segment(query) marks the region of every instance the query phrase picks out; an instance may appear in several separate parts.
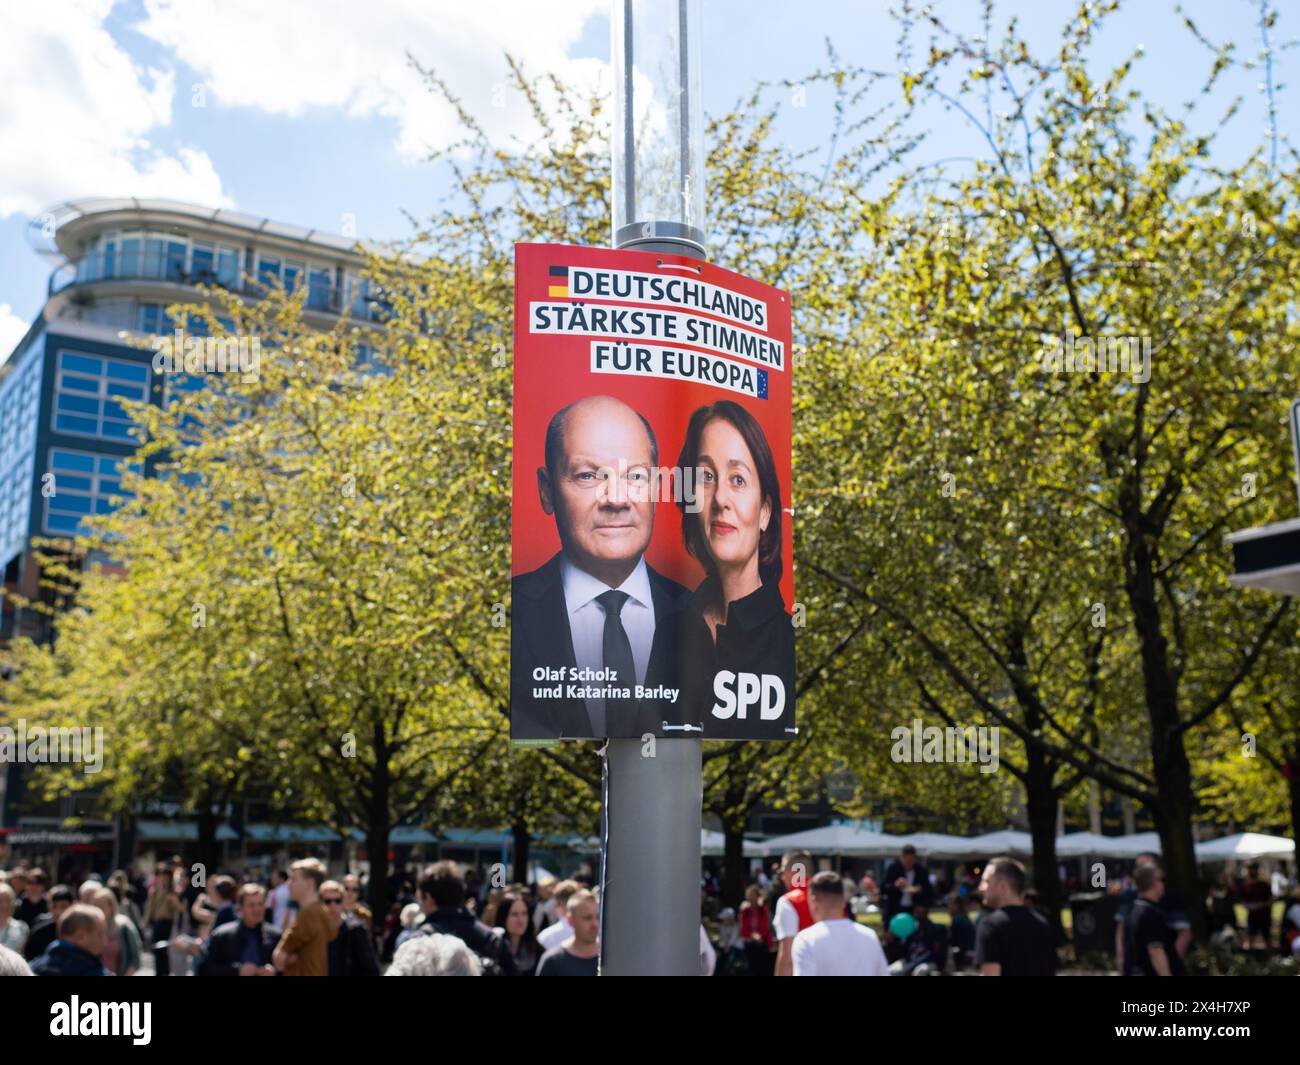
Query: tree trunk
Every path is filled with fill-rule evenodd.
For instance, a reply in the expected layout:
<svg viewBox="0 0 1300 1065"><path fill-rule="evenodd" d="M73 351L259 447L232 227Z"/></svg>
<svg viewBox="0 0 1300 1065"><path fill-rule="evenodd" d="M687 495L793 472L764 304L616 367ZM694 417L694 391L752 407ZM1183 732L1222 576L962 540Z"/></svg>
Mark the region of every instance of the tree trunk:
<svg viewBox="0 0 1300 1065"><path fill-rule="evenodd" d="M375 763L371 773L371 788L367 813L366 844L369 874L367 895L375 927L382 928L388 912L388 851L393 817L390 801L391 781L387 747L382 729L377 723L373 729L375 748Z"/></svg>
<svg viewBox="0 0 1300 1065"><path fill-rule="evenodd" d="M1295 751L1285 764L1283 768L1283 772L1287 779L1289 790L1292 831L1292 839L1300 842L1300 751Z"/></svg>
<svg viewBox="0 0 1300 1065"><path fill-rule="evenodd" d="M383 927L387 915L388 901L388 863L387 859L390 829L384 817L378 825L372 820L366 831L366 852L370 870L368 879L367 900L372 913L372 934Z"/></svg>
<svg viewBox="0 0 1300 1065"><path fill-rule="evenodd" d="M1204 889L1199 881L1193 846L1192 816L1196 803L1179 711L1177 683L1170 661L1154 573L1155 560L1150 549L1136 486L1128 486L1122 506L1126 516L1126 591L1140 645L1145 704L1150 722L1150 741L1156 796L1154 814L1157 820L1168 887L1178 891L1186 904L1194 940L1204 942L1207 932Z"/></svg>
<svg viewBox="0 0 1300 1065"><path fill-rule="evenodd" d="M511 826L514 846L512 876L514 882L521 884L527 883L531 839L526 822L520 819Z"/></svg>
<svg viewBox="0 0 1300 1065"><path fill-rule="evenodd" d="M746 863L743 851L743 835L746 819L743 814L737 818L729 819L723 823L724 843L723 867L721 882L722 905L738 909L744 898Z"/></svg>
<svg viewBox="0 0 1300 1065"><path fill-rule="evenodd" d="M1026 809L1032 842L1032 883L1037 892L1040 906L1044 909L1059 939L1064 937L1061 912L1063 903L1060 879L1058 875L1055 844L1056 840L1058 798L1053 779L1053 768L1039 748L1032 743L1026 746L1026 770L1024 780L1026 799Z"/></svg>
<svg viewBox="0 0 1300 1065"><path fill-rule="evenodd" d="M207 801L200 806L197 815L198 841L197 839L198 860L203 866L205 881L219 873L220 855L218 842L216 838L219 816L213 812L213 802Z"/></svg>
<svg viewBox="0 0 1300 1065"><path fill-rule="evenodd" d="M1189 805L1161 798L1161 811L1156 816L1161 841L1162 861L1168 887L1172 887L1183 897L1195 942L1204 942L1207 936L1206 893L1199 876L1194 849L1191 809Z"/></svg>

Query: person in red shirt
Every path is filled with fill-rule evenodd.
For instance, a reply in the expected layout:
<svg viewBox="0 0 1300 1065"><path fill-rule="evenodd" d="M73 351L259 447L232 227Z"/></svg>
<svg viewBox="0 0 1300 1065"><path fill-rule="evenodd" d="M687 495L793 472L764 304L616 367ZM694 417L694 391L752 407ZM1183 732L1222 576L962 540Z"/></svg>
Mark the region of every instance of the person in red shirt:
<svg viewBox="0 0 1300 1065"><path fill-rule="evenodd" d="M815 871L811 854L805 851L790 851L783 856L779 874L788 891L777 900L774 921L777 943L776 976L793 976L793 958L791 950L794 936L814 923L809 906L807 891L809 882Z"/></svg>
<svg viewBox="0 0 1300 1065"><path fill-rule="evenodd" d="M745 899L740 908L740 937L744 947L750 975L758 976L772 975L772 954L773 940L770 916L762 901L760 886L756 882L746 889Z"/></svg>

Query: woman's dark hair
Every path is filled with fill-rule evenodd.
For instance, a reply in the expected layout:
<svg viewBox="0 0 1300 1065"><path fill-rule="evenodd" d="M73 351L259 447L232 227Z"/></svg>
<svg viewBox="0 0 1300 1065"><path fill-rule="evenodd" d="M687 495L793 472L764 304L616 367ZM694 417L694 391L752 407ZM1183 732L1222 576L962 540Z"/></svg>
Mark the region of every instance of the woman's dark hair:
<svg viewBox="0 0 1300 1065"><path fill-rule="evenodd" d="M782 573L782 497L773 453L758 421L744 408L734 401L722 400L696 410L691 416L677 465L677 475L697 468L702 434L709 423L716 419L725 420L740 433L754 460L761 496L770 506L769 526L760 534L758 549L759 578L765 583L779 581ZM698 514L688 514L685 492L677 505L683 516L683 540L688 553L702 563L711 577L716 576L716 569L703 534ZM694 489L698 499L698 484Z"/></svg>
<svg viewBox="0 0 1300 1065"><path fill-rule="evenodd" d="M517 891L508 890L500 898L494 918L494 927L502 929L508 941L507 920L516 901L523 903L526 911L526 925L521 941L522 945L530 946L536 949L536 937L533 925L533 912L532 907L525 895Z"/></svg>

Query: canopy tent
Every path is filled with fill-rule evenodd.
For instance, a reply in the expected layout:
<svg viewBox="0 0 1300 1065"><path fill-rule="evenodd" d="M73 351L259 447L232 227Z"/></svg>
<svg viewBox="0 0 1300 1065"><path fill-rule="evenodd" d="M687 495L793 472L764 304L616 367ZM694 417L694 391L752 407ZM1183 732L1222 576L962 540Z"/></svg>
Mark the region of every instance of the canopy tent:
<svg viewBox="0 0 1300 1065"><path fill-rule="evenodd" d="M1157 832L1141 832L1129 835L1110 837L1103 837L1107 842L1105 847L1097 853L1101 856L1117 858L1135 858L1144 853L1161 854L1161 843Z"/></svg>
<svg viewBox="0 0 1300 1065"><path fill-rule="evenodd" d="M974 837L966 841L973 855L988 857L1000 855L1021 854L1027 855L1032 853L1032 839L1029 833L1012 830L1001 830Z"/></svg>
<svg viewBox="0 0 1300 1065"><path fill-rule="evenodd" d="M707 857L722 857L725 852L725 837L723 833L705 829L701 833L701 855ZM748 857L761 857L766 854L761 844L747 838L743 842L743 856Z"/></svg>
<svg viewBox="0 0 1300 1065"><path fill-rule="evenodd" d="M1084 831L1059 836L1056 841L1056 853L1059 858L1068 858L1094 856L1108 856L1115 837L1109 837Z"/></svg>
<svg viewBox="0 0 1300 1065"><path fill-rule="evenodd" d="M973 856L977 853L971 848L971 841L962 837L940 833L920 832L899 837L900 846L910 844L915 847L919 854L924 857L939 859L959 859Z"/></svg>
<svg viewBox="0 0 1300 1065"><path fill-rule="evenodd" d="M1199 861L1215 861L1290 858L1295 857L1295 842L1288 838L1249 832L1236 834L1197 844L1195 850Z"/></svg>
<svg viewBox="0 0 1300 1065"><path fill-rule="evenodd" d="M854 825L836 824L770 838L755 846L755 856L777 856L791 850L805 850L814 855L829 855L859 857L877 857L896 854L903 844L904 838L872 831Z"/></svg>

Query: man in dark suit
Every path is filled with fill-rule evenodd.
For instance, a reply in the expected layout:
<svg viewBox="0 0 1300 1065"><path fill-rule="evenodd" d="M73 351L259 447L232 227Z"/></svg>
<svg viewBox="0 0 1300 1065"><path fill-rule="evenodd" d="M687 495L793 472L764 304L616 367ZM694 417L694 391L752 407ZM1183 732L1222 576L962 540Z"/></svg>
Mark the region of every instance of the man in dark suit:
<svg viewBox="0 0 1300 1065"><path fill-rule="evenodd" d="M237 897L239 919L217 926L210 935L204 955L197 968L198 976L244 976L277 975L271 959L281 934L280 929L264 922L266 903L265 891L259 884L247 883L240 888Z"/></svg>
<svg viewBox="0 0 1300 1065"><path fill-rule="evenodd" d="M562 550L540 568L513 578L511 687L512 737L518 739L631 737L699 733L705 669L699 662L712 643L702 621L688 610L688 590L647 566L643 556L652 538L658 483L658 445L649 422L624 402L604 395L581 399L554 414L546 433L545 464L536 471L542 510L555 518Z"/></svg>
<svg viewBox="0 0 1300 1065"><path fill-rule="evenodd" d="M883 917L886 924L898 912L912 912L912 908L918 904L929 908L933 901L933 893L927 869L918 862L916 850L910 843L902 848L899 860L894 861L887 870L881 884Z"/></svg>

